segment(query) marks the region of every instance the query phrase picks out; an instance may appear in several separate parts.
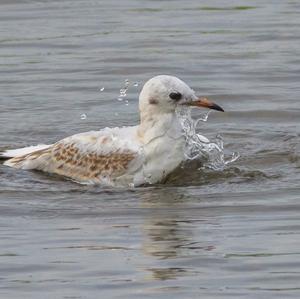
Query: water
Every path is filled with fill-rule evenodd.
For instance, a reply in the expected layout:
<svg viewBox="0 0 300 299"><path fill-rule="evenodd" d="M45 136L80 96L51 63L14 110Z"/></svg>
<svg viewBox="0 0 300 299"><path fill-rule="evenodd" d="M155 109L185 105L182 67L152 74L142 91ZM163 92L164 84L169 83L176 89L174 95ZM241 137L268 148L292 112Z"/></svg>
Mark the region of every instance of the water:
<svg viewBox="0 0 300 299"><path fill-rule="evenodd" d="M5 0L0 5L0 148L11 148L46 142L53 142L68 135L109 126L132 125L138 122L137 98L142 82L157 74L171 74L182 78L201 95L207 96L223 107L227 113L210 112L207 122L199 122L198 131L213 141L218 133L222 136L227 158L233 152L239 152L241 158L219 170L204 168L195 161L171 177L165 185L125 190L80 185L38 172L17 171L0 165L0 298L200 298L300 298L299 183L300 179L299 132L299 43L299 1L145 1L97 1L93 0L61 1ZM127 78L131 84L126 93L127 104L116 100ZM193 111L196 120L204 112ZM79 118L83 114L88 116L84 121Z"/></svg>
<svg viewBox="0 0 300 299"><path fill-rule="evenodd" d="M208 120L208 116L211 110L197 117L197 119L194 119L191 114L192 114L191 108L179 107L176 112L181 124L186 141L185 143L184 152L186 163L183 162L182 169L189 169L190 165L188 163L196 161L202 162L202 166L200 170L207 168L215 170L224 170L225 166L236 161L239 157L239 153L235 152L231 153L230 158L225 158L225 154L223 138L218 134L214 140L209 140L204 136L198 133L198 126L200 122L205 122Z"/></svg>

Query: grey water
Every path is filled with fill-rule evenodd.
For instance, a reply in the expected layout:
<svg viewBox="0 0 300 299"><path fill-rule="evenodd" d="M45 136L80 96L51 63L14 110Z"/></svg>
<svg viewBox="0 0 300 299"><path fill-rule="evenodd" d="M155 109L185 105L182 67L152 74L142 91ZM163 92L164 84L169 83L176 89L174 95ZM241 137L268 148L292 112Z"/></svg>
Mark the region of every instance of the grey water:
<svg viewBox="0 0 300 299"><path fill-rule="evenodd" d="M207 96L226 109L225 113L211 112L207 121L199 127L200 133L209 138L221 135L228 153L239 152L240 158L221 170L190 168L178 172L166 184L132 189L117 189L79 185L55 176L11 169L0 164L0 298L246 298L300 298L300 125L300 58L300 2L295 0L279 1L256 0L170 1L131 0L117 1L83 0L1 0L0 5L0 149L12 148L41 143L51 143L75 133L115 126L135 125L138 121L138 94L143 83L156 74L170 74L180 77L201 95ZM126 97L118 100L126 79L132 83L126 91Z"/></svg>

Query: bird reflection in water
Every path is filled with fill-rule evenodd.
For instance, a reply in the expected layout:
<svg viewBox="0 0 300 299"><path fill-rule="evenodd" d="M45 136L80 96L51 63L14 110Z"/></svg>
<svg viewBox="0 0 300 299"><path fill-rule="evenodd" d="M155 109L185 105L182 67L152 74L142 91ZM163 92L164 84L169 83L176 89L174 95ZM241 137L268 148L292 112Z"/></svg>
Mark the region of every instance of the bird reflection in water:
<svg viewBox="0 0 300 299"><path fill-rule="evenodd" d="M212 250L216 247L210 244L203 244L197 235L197 227L203 223L207 222L207 218L200 212L200 215L197 211L197 216L193 213L193 209L189 203L190 201L187 196L178 192L178 189L175 190L163 188L150 191L142 194L142 202L143 208L147 208L148 213L145 217L145 221L143 226L144 238L142 246L142 250L145 255L155 258L150 267L146 267L146 270L151 272L151 279L160 280L164 280L175 279L180 276L193 275L195 268L187 267L182 267L184 261L180 258L198 256L203 252Z"/></svg>

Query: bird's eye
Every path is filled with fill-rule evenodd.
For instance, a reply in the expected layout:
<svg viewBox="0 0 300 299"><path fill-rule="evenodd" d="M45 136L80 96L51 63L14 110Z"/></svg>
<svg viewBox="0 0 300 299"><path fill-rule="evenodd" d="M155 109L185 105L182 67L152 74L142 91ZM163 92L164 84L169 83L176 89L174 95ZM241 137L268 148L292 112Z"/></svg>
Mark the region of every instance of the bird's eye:
<svg viewBox="0 0 300 299"><path fill-rule="evenodd" d="M169 94L169 97L173 100L178 101L182 98L182 94L178 92L173 92Z"/></svg>

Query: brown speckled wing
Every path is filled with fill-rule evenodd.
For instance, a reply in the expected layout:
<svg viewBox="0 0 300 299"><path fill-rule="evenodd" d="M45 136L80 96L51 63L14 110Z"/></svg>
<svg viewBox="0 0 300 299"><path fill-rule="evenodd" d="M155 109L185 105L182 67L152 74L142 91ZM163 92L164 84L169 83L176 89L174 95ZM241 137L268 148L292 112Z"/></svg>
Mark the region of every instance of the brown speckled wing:
<svg viewBox="0 0 300 299"><path fill-rule="evenodd" d="M130 177L134 171L139 168L143 160L140 151L140 147L139 143L135 142L134 135L135 131L133 126L132 130L115 128L77 134L66 138L44 149L33 151L27 154L10 159L5 162L7 166L23 169L35 169L68 177L80 182L104 183L107 184L114 183L116 178L129 174Z"/></svg>
<svg viewBox="0 0 300 299"><path fill-rule="evenodd" d="M74 143L66 143L62 142L54 145L52 149L51 157L54 168L53 168L52 172L81 181L100 181L105 178L112 179L125 173L130 162L136 157L137 153L127 150L116 150L109 153L105 153L91 150L87 151L83 151Z"/></svg>

